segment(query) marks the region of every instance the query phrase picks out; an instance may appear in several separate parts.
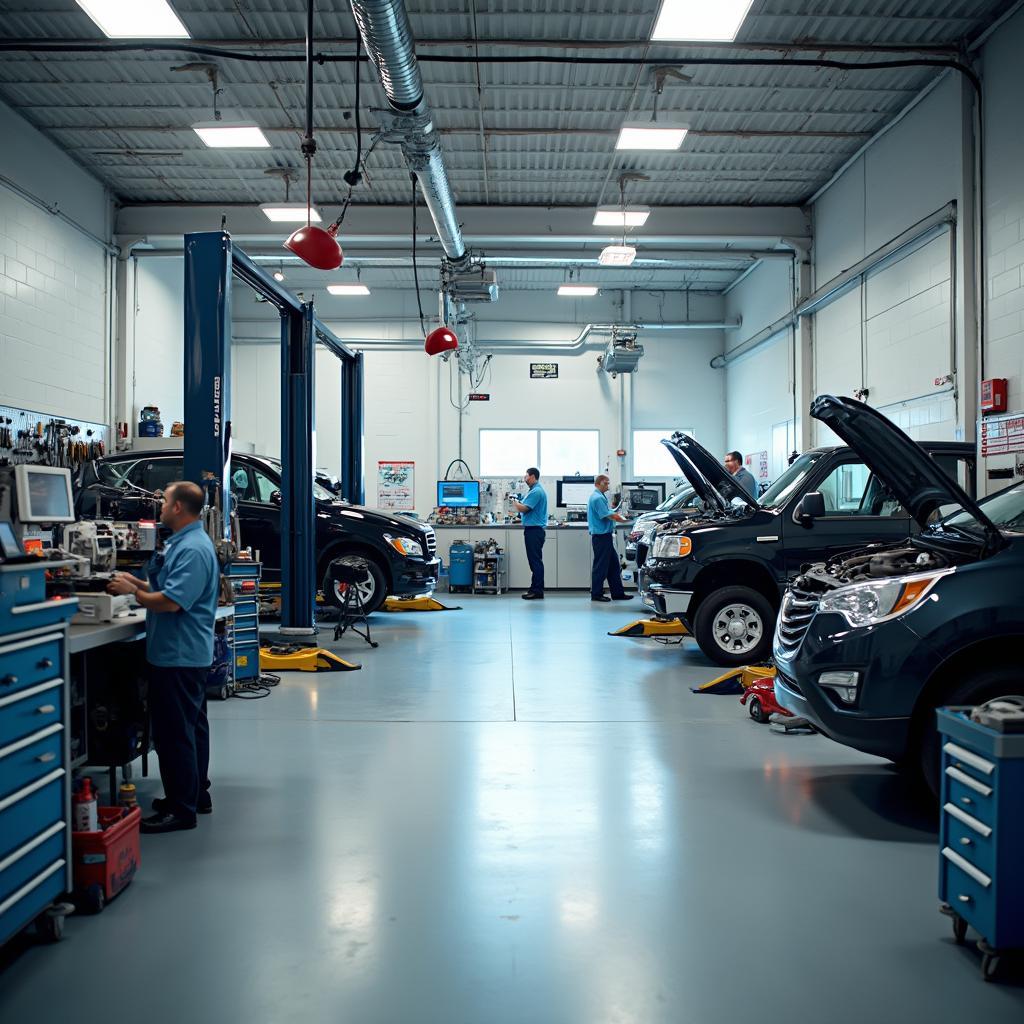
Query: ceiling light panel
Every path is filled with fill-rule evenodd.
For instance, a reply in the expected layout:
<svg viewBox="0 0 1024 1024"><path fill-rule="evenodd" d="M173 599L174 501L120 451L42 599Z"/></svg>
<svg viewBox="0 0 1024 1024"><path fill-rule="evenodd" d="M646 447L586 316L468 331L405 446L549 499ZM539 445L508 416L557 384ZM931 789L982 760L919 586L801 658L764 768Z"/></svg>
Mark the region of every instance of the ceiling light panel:
<svg viewBox="0 0 1024 1024"><path fill-rule="evenodd" d="M273 203L261 205L260 209L272 222L293 223L305 223L307 219L307 203ZM314 207L309 209L309 223L320 223L322 219L318 211Z"/></svg>
<svg viewBox="0 0 1024 1024"><path fill-rule="evenodd" d="M583 297L592 297L596 295L598 291L597 286L578 284L563 284L558 289L558 296Z"/></svg>
<svg viewBox="0 0 1024 1024"><path fill-rule="evenodd" d="M225 148L254 149L269 148L270 144L261 129L255 124L244 122L211 121L196 123L192 127L204 144L211 148Z"/></svg>
<svg viewBox="0 0 1024 1024"><path fill-rule="evenodd" d="M636 255L636 247L621 245L609 245L602 250L599 256L599 263L604 266L624 267L629 266L634 262Z"/></svg>
<svg viewBox="0 0 1024 1024"><path fill-rule="evenodd" d="M652 34L652 41L690 41L729 42L734 41L752 5L752 0L668 0L664 0Z"/></svg>
<svg viewBox="0 0 1024 1024"><path fill-rule="evenodd" d="M685 126L654 122L628 122L622 125L616 144L616 150L678 150L686 136L688 130Z"/></svg>
<svg viewBox="0 0 1024 1024"><path fill-rule="evenodd" d="M187 38L191 35L166 0L77 0L78 4L108 38Z"/></svg>
<svg viewBox="0 0 1024 1024"><path fill-rule="evenodd" d="M340 296L368 296L370 292L369 288L363 284L355 283L357 284L336 284L327 286L327 290L330 294Z"/></svg>
<svg viewBox="0 0 1024 1024"><path fill-rule="evenodd" d="M638 227L645 224L650 214L650 208L643 206L601 206L596 210L593 222L594 226L616 227L620 228L629 227Z"/></svg>

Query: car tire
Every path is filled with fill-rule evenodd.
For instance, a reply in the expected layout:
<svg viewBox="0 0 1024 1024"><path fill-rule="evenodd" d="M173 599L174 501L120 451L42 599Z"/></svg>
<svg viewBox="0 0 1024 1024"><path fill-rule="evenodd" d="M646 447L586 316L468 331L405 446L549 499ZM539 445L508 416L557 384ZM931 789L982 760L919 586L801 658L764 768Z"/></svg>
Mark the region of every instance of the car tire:
<svg viewBox="0 0 1024 1024"><path fill-rule="evenodd" d="M364 609L367 614L374 612L382 605L387 596L388 589L385 574L379 565L370 558L357 554L344 554L333 560L339 560L347 564L358 563L365 564L370 578L364 589L363 598ZM323 576L322 589L326 602L334 607L340 607L343 599L341 594L336 591L331 579L328 563Z"/></svg>
<svg viewBox="0 0 1024 1024"><path fill-rule="evenodd" d="M917 769L933 796L938 799L941 788L940 764L941 760L941 744L935 716L935 706L969 706L982 704L990 700L1020 692L1020 669L1008 666L981 669L966 673L966 678L952 690L944 693L940 705L927 706L919 712L917 736L915 740Z"/></svg>
<svg viewBox="0 0 1024 1024"><path fill-rule="evenodd" d="M715 663L727 667L736 667L764 662L770 654L776 614L768 600L759 592L744 586L731 586L714 591L702 600L693 619L693 635L704 654ZM733 621L741 622L746 628L742 633L738 633L738 628L731 625Z"/></svg>

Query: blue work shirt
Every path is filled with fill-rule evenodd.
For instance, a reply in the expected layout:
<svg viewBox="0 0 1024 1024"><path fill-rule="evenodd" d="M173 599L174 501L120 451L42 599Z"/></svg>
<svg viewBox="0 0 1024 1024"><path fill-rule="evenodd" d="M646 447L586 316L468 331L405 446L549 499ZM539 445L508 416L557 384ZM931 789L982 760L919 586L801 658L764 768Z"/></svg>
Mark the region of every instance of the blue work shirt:
<svg viewBox="0 0 1024 1024"><path fill-rule="evenodd" d="M595 488L588 502L588 527L590 535L612 534L615 528L615 521L610 518L613 513L609 505L607 495Z"/></svg>
<svg viewBox="0 0 1024 1024"><path fill-rule="evenodd" d="M218 599L220 571L212 542L197 520L171 535L164 547L147 565L147 574L152 592L159 591L181 608L177 613L147 611L147 658L151 664L163 667L209 667L213 661L215 617Z"/></svg>
<svg viewBox="0 0 1024 1024"><path fill-rule="evenodd" d="M546 526L548 518L548 499L545 491L539 482L534 484L523 498L521 503L527 506L530 510L521 514L521 519L523 526Z"/></svg>

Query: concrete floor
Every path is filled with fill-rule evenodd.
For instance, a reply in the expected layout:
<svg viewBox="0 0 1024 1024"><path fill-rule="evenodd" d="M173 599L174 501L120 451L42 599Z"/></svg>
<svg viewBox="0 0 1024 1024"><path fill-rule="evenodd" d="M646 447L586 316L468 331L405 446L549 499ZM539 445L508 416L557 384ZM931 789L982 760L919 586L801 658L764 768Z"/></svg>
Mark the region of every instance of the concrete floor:
<svg viewBox="0 0 1024 1024"><path fill-rule="evenodd" d="M154 1024L357 1022L361 1024L731 1024L757 1022L899 1020L1017 1022L1024 1018L1024 981L985 985L974 950L956 948L936 902L937 842L928 818L885 765L818 737L780 736L751 722L735 697L693 695L688 687L715 674L690 641L680 648L606 637L606 631L640 615L639 605L591 605L583 595L552 595L542 604L501 597L444 596L462 612L374 616L378 651L345 639L338 649L364 665L360 673L287 676L267 700L212 706L215 814L190 833L144 838L142 870L129 889L97 918L69 918L64 943L14 951L0 979L0 1020L92 1022L129 1013ZM152 778L139 785L146 802L160 791Z"/></svg>

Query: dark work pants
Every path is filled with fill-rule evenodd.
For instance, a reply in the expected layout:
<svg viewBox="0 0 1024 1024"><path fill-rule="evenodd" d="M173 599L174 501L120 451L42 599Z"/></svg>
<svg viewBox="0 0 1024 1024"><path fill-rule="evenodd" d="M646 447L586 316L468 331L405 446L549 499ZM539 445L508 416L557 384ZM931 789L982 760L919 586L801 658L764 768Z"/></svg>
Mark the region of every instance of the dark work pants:
<svg viewBox="0 0 1024 1024"><path fill-rule="evenodd" d="M524 531L524 539L528 560L532 575L530 591L539 594L544 594L544 570L542 554L546 534L544 528L539 526L525 526Z"/></svg>
<svg viewBox="0 0 1024 1024"><path fill-rule="evenodd" d="M591 534L593 559L591 593L592 597L602 596L605 579L607 579L612 597L623 597L625 593L621 577L619 558L614 545L614 534Z"/></svg>
<svg viewBox="0 0 1024 1024"><path fill-rule="evenodd" d="M166 667L149 665L149 699L153 737L159 760L160 773L169 810L183 820L194 822L199 795L209 789L208 771L210 746L205 685L209 669L192 667Z"/></svg>

